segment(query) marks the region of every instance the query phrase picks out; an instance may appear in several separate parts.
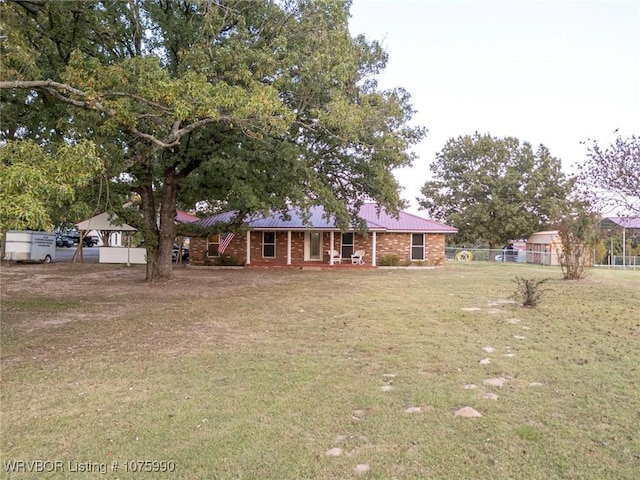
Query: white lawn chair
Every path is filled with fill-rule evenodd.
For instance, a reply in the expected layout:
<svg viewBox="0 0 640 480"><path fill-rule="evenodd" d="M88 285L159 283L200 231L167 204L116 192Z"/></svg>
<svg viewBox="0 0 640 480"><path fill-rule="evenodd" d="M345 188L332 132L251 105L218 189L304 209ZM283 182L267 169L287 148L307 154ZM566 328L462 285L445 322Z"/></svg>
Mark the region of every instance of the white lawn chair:
<svg viewBox="0 0 640 480"><path fill-rule="evenodd" d="M353 264L357 264L361 265L365 264L363 259L365 255L365 251L363 250L356 250L351 256L352 265Z"/></svg>
<svg viewBox="0 0 640 480"><path fill-rule="evenodd" d="M329 263L331 263L331 259L333 259L333 263L341 263L342 257L341 259L341 255L338 251L334 250L327 251L329 258L330 258Z"/></svg>

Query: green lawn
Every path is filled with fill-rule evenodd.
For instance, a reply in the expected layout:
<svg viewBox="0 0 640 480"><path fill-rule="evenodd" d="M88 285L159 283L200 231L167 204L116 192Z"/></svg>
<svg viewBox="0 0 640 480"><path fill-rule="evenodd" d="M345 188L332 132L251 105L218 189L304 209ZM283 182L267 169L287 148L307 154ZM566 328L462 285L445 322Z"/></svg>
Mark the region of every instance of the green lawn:
<svg viewBox="0 0 640 480"><path fill-rule="evenodd" d="M448 263L445 268L313 271L278 269L221 270L189 267L176 269L176 279L168 285L147 286L142 268L61 264L3 267L2 274L1 478L344 479L472 479L636 479L640 471L640 272L595 270L583 281L563 281L558 268L517 265ZM510 302L516 276L550 280L540 306L531 310ZM49 473L6 472L19 461L61 462L41 466ZM468 405L482 414L481 418L457 418L453 412ZM507 380L501 388L482 384L493 377ZM141 469L174 469L170 472L132 472ZM326 456L332 448L341 448L341 456ZM356 473L357 465L368 465L368 472ZM419 413L404 413L410 407L420 407ZM486 393L498 394L497 400L484 398Z"/></svg>

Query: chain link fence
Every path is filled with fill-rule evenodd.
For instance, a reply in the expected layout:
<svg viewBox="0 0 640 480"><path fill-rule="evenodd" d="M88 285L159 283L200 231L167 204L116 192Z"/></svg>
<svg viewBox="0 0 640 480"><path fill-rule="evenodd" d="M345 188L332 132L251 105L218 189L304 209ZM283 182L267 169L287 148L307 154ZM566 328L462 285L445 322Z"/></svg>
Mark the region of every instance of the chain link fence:
<svg viewBox="0 0 640 480"><path fill-rule="evenodd" d="M553 252L526 251L522 250L470 248L445 247L445 255L448 260L462 262L483 262L512 263L526 263L542 265L559 265L557 253ZM606 257L602 263L593 263L593 267L604 268L640 269L640 256L628 256L615 255Z"/></svg>

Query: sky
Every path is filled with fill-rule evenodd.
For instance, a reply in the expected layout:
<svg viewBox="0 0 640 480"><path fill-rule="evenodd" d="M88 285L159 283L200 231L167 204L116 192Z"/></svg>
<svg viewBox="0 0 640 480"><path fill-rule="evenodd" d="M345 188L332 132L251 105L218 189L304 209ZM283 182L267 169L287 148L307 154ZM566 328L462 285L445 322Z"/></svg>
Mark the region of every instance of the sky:
<svg viewBox="0 0 640 480"><path fill-rule="evenodd" d="M389 56L387 67L378 80L380 89L403 87L411 94L415 113L412 123L426 127L429 131L425 139L413 149L418 156L412 167L396 170L396 177L403 188L402 197L412 205L408 210L420 214L417 202L422 185L430 178L429 165L448 140L477 132L501 138L511 136L536 147L543 143L560 162L568 175L576 171L573 166L586 160L587 147L582 143L594 140L606 147L619 135L640 134L640 0L571 1L567 0L353 0L349 27L352 35L364 34L367 39L379 41Z"/></svg>

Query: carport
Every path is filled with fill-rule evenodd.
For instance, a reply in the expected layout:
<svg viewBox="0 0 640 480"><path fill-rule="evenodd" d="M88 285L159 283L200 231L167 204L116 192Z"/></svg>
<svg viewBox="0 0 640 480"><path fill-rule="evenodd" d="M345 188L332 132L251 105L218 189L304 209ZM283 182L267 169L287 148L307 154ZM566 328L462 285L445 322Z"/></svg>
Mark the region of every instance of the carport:
<svg viewBox="0 0 640 480"><path fill-rule="evenodd" d="M622 267L625 268L627 264L626 259L626 239L627 231L637 234L640 233L640 217L605 217L600 223L600 228L607 231L622 230ZM613 245L613 238L613 237L610 238ZM613 246L610 249L613 254Z"/></svg>

